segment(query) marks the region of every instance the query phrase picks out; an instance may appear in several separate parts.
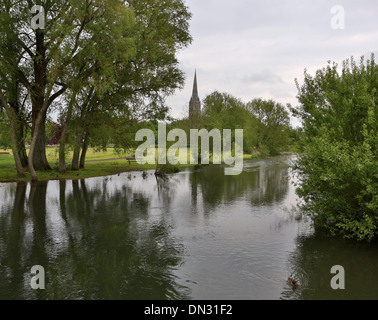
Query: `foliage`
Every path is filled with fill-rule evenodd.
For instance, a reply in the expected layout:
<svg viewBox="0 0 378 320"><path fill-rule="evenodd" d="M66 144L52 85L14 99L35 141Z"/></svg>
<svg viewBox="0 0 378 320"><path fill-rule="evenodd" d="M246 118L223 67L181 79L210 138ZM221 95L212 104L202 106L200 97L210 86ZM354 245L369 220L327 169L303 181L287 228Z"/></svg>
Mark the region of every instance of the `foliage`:
<svg viewBox="0 0 378 320"><path fill-rule="evenodd" d="M80 145L83 141L82 137L89 141L91 145L104 149L112 142L121 153L135 146L135 133L144 125L146 120L164 120L170 110L165 103L166 97L174 93L176 89L182 88L184 81L183 72L178 68L177 51L189 45L191 41L191 37L188 31L188 21L191 16L182 0L168 1L128 1L128 8L133 12L134 22L130 34L133 44L133 54L129 59L118 61L115 67L115 77L111 88L102 92L93 87L90 82L82 84L81 90L78 94L78 99L86 102L76 104L70 125L71 131L78 138L74 141L76 153L80 151Z"/></svg>
<svg viewBox="0 0 378 320"><path fill-rule="evenodd" d="M235 129L244 129L244 153L253 154L258 151L261 155L276 155L283 151L287 151L290 140L287 136L291 130L289 123L289 114L284 106L271 100L255 99L246 104L241 100L227 93L221 93L216 91L204 98L203 105L203 112L200 119L196 119L197 125L210 130L215 128L220 130L227 129L231 129L233 133Z"/></svg>
<svg viewBox="0 0 378 320"><path fill-rule="evenodd" d="M190 12L182 0L140 0L136 1L106 0L95 0L21 1L9 0L0 4L0 36L2 44L0 48L0 94L2 105L7 111L8 121L11 125L12 149L16 151L23 145L27 125L32 130L28 168L36 181L36 170L49 170L45 149L46 136L51 139L53 125L46 121L50 111L60 110L60 127L53 140L61 139L61 163L65 164L65 143L73 144L75 168L81 148L86 150L89 143L103 148L113 139L112 132L114 122L126 125L117 129L116 135L120 135L123 127L123 134L128 137L129 126L146 119L164 119L170 109L165 105L165 98L183 86L184 78L177 59L177 52L190 44L192 39L189 33ZM30 23L32 17L31 9L34 4L43 5L45 16L45 28L33 30ZM24 151L14 152L17 168L22 171L16 157ZM119 147L126 147L130 141L125 141Z"/></svg>
<svg viewBox="0 0 378 320"><path fill-rule="evenodd" d="M61 134L62 127L58 124L53 121L53 120L49 118L46 122L46 140L48 145L57 145L59 141Z"/></svg>
<svg viewBox="0 0 378 320"><path fill-rule="evenodd" d="M336 64L329 64L326 68L317 71L314 78L305 72L304 83L300 88L298 84L300 107L292 109L293 113L302 120L305 136L301 142L301 154L295 167L299 171L300 185L298 193L304 201L303 209L312 216L317 226L328 229L333 235L338 234L350 238L370 240L378 234L378 156L377 152L378 142L378 108L376 103L377 99L378 79L378 69L373 57L366 62L362 57L358 66L353 59L344 61L340 72Z"/></svg>
<svg viewBox="0 0 378 320"><path fill-rule="evenodd" d="M168 163L160 165L159 163L157 166L156 171L158 175L160 175L171 174L180 172L180 169L178 165L173 165L168 162Z"/></svg>
<svg viewBox="0 0 378 320"><path fill-rule="evenodd" d="M257 123L257 144L259 149L267 149L269 155L277 155L281 152L284 151L288 144L288 131L290 119L289 117L289 113L283 105L272 100L255 99L247 104L246 108L259 120Z"/></svg>
<svg viewBox="0 0 378 320"><path fill-rule="evenodd" d="M216 128L220 130L227 129L231 129L233 134L232 137L232 141L234 141L234 129L245 129L244 142L243 140L244 152L253 153L256 145L255 134L256 120L245 108L245 104L239 99L227 93L222 93L215 91L204 99L203 106L203 127L209 130Z"/></svg>

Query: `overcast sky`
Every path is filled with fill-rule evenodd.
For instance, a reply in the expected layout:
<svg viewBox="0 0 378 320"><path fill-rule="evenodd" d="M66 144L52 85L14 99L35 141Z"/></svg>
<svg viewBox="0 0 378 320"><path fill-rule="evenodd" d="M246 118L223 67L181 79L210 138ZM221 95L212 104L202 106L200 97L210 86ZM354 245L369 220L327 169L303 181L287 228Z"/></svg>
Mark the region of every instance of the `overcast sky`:
<svg viewBox="0 0 378 320"><path fill-rule="evenodd" d="M378 60L378 0L372 0L310 0L186 0L186 3L193 15L190 30L193 37L192 45L179 53L180 68L186 73L186 87L167 100L174 117L182 118L190 100L195 68L197 70L199 94L201 99L216 90L229 93L247 102L259 97L297 105L295 77L301 82L305 68L312 74L317 70L327 65L328 60L340 63L345 59L353 56L357 58L375 52ZM336 26L342 26L342 20L335 20L342 12L331 13L331 7L341 5L345 12L345 29L333 29L331 22Z"/></svg>

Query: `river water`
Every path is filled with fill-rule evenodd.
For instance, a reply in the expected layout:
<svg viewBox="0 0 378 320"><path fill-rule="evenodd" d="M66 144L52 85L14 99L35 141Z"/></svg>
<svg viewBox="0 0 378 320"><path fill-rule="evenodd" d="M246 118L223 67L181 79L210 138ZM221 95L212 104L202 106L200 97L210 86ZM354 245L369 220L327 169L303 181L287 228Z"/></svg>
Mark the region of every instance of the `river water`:
<svg viewBox="0 0 378 320"><path fill-rule="evenodd" d="M254 300L303 299L378 299L378 242L367 243L328 237L313 228L312 223L298 211L293 177L288 164L295 158L287 156L245 162L243 173L238 176L225 176L223 167L205 166L201 168L190 168L180 173L157 179L152 172L135 172L76 181L52 181L35 184L23 183L0 184L0 299L129 299L133 300L166 299ZM45 290L31 289L31 268L37 264L45 269ZM345 269L345 290L333 290L330 284L335 274L331 274L331 268L337 264ZM294 290L285 281L289 275L301 282Z"/></svg>

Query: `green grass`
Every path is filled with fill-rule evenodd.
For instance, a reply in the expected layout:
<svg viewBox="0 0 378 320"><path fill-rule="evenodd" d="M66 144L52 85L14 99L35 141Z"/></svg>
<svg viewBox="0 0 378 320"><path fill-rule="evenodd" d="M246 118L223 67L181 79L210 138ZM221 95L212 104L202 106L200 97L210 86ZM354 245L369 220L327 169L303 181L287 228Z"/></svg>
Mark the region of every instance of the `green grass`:
<svg viewBox="0 0 378 320"><path fill-rule="evenodd" d="M60 174L56 165L52 165L52 170L44 172L42 171L37 172L38 178L40 181L46 180L69 179L67 180L80 179L92 177L112 175L119 173L131 171L137 171L152 170L156 168L156 165L140 165L134 162L129 165L128 161L124 160L97 162L90 162L86 163L85 168L78 171L73 171L69 170L69 165L66 174ZM17 174L14 167L4 167L0 166L0 182L25 181L31 181L30 175L26 170L25 173L26 177L22 179L17 178Z"/></svg>
<svg viewBox="0 0 378 320"><path fill-rule="evenodd" d="M11 154L9 155L2 155L0 154L0 167L5 166L14 165L14 159L11 150L8 150L0 149L0 153L2 152L7 152Z"/></svg>
<svg viewBox="0 0 378 320"><path fill-rule="evenodd" d="M109 148L105 151L96 152L95 150L89 149L87 153L85 168L78 171L70 171L70 163L67 164L67 172L61 175L58 171L58 149L51 148L47 148L46 152L47 158L53 170L46 172L37 172L38 179L42 181L47 180L68 179L66 180L79 179L94 177L112 175L124 172L135 171L153 170L156 169L156 165L141 165L135 162L128 163L125 159L120 159L120 157L125 157L127 156L117 154L113 148ZM22 179L17 178L17 174L14 165L14 159L11 150L0 150L0 152L9 152L11 155L0 155L0 182L23 181L30 181L31 179L29 173L25 171L26 178ZM257 156L244 155L244 160L248 160L256 157ZM72 152L67 155L67 159L72 159ZM191 166L190 164L186 165L178 165L179 168ZM90 162L90 160L105 160L98 162ZM119 159L117 160L104 161L108 159ZM131 157L131 153L126 155Z"/></svg>
<svg viewBox="0 0 378 320"><path fill-rule="evenodd" d="M52 171L43 172L41 171L37 172L38 178L41 181L48 180L69 179L67 180L112 175L124 172L135 171L153 170L156 169L156 165L152 164L141 165L135 162L131 162L131 164L124 158L127 156L131 156L133 154L121 155L117 154L113 148L109 148L105 151L96 152L95 150L89 149L87 153L85 168L78 171L70 171L70 163L67 164L67 172L61 175L58 171L58 149L51 148L47 148L46 152L47 158L52 168ZM11 150L0 150L0 152L9 152L11 155L0 155L0 182L25 181L31 181L30 175L26 170L25 173L26 177L22 179L17 178L17 173L14 167L14 159ZM72 152L67 155L68 162L72 157ZM90 160L104 160L104 161L94 162L90 162ZM182 165L181 167L187 167L190 165ZM106 161L108 159L118 159L114 160ZM123 156L123 160L119 158Z"/></svg>

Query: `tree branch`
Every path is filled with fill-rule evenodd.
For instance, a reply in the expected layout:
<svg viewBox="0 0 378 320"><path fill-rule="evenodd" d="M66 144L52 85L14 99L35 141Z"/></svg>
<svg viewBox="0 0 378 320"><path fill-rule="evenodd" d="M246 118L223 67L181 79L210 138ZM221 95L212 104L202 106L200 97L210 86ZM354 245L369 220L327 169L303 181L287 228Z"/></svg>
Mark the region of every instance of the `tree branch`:
<svg viewBox="0 0 378 320"><path fill-rule="evenodd" d="M48 106L50 106L55 99L56 99L66 91L67 87L65 84L61 89L53 94L48 100Z"/></svg>
<svg viewBox="0 0 378 320"><path fill-rule="evenodd" d="M23 72L19 69L18 70L17 68L16 75L19 80L27 89L31 94L32 91L32 87L30 83Z"/></svg>

